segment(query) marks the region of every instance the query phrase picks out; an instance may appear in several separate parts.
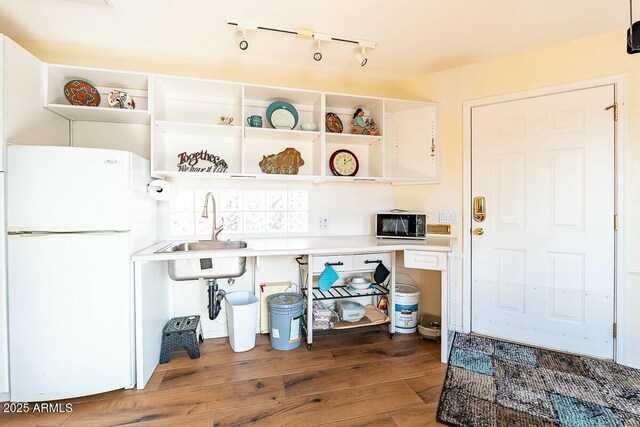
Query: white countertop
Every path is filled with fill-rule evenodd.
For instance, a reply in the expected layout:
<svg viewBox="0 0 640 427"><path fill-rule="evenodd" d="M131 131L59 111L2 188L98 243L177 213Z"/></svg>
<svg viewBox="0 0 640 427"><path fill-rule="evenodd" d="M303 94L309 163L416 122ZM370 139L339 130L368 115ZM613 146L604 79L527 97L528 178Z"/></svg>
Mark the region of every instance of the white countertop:
<svg viewBox="0 0 640 427"><path fill-rule="evenodd" d="M247 248L241 249L198 251L196 258L208 258L238 256L254 257L259 256L319 255L326 254L353 253L363 253L385 251L414 250L446 252L451 252L457 238L446 236L430 236L425 240L383 239L378 239L373 236L328 236L322 237L267 238L251 239L244 239L248 244ZM136 262L159 261L194 258L194 252L180 252L160 253L156 252L170 245L181 241L162 241L133 255L132 260Z"/></svg>

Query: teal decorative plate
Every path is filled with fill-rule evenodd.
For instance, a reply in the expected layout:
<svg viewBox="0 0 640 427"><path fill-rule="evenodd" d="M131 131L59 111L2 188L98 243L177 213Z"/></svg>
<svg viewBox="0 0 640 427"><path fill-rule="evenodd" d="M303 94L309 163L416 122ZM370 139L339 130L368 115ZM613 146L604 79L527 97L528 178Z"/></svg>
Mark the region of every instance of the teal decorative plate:
<svg viewBox="0 0 640 427"><path fill-rule="evenodd" d="M278 129L293 129L297 125L299 118L297 111L293 105L285 101L275 101L268 106L266 113L267 120L272 127Z"/></svg>

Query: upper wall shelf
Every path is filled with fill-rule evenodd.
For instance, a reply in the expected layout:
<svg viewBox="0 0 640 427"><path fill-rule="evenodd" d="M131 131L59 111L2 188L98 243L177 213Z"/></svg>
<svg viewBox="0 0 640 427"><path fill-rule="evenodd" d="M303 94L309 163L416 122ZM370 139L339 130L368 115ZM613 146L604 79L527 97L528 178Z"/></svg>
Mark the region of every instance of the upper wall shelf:
<svg viewBox="0 0 640 427"><path fill-rule="evenodd" d="M72 121L87 121L138 124L150 124L150 114L148 110L148 90L149 74L139 73L60 65L48 65L45 82L46 86L44 93L44 106L50 110ZM64 95L64 87L67 82L74 79L87 81L97 88L101 99L99 106L95 107L79 106L69 104ZM127 92L134 99L136 108L132 110L110 108L108 102L108 94L115 89Z"/></svg>
<svg viewBox="0 0 640 427"><path fill-rule="evenodd" d="M383 137L379 135L364 135L345 133L333 133L327 132L326 135L326 143L349 144L371 144L382 141Z"/></svg>
<svg viewBox="0 0 640 427"><path fill-rule="evenodd" d="M284 142L295 142L314 141L319 140L321 133L319 132L306 131L265 128L249 127L245 127L245 139L265 139L278 140Z"/></svg>
<svg viewBox="0 0 640 427"><path fill-rule="evenodd" d="M239 134L242 129L242 126L197 123L191 122L179 122L155 120L154 124L164 132L168 134L208 136L214 136L234 134Z"/></svg>
<svg viewBox="0 0 640 427"><path fill-rule="evenodd" d="M150 124L150 115L148 111L144 110L133 110L119 109L104 107L96 107L76 106L68 104L49 104L45 107L71 121L84 121L107 122L134 124Z"/></svg>
<svg viewBox="0 0 640 427"><path fill-rule="evenodd" d="M437 132L437 107L432 103L259 85L234 82L60 65L45 65L44 107L71 121L151 125L151 174L158 177L175 178L294 180L318 182L381 182L397 184L434 183L438 181L438 164L439 142ZM281 153L288 148L296 149L304 161L299 170L299 175L271 175L263 173L259 165L264 157ZM65 83L73 79L81 79L93 84L102 95L99 107L74 106L67 103L63 91ZM203 151L225 160L228 166L226 173L191 172L194 168L179 167L177 160L186 154ZM299 117L294 129L273 129L265 112L273 101L285 101L293 105ZM333 177L328 163L333 153L341 149L350 150L359 159L359 169L356 177ZM127 91L135 99L136 109L129 110L110 108L106 99L113 89ZM375 122L378 135L352 134L354 113L358 108L362 109L362 119ZM342 133L327 132L325 119L328 112L336 114L342 123ZM255 115L262 117L262 127L249 127L246 118ZM318 131L302 131L302 124L315 124Z"/></svg>

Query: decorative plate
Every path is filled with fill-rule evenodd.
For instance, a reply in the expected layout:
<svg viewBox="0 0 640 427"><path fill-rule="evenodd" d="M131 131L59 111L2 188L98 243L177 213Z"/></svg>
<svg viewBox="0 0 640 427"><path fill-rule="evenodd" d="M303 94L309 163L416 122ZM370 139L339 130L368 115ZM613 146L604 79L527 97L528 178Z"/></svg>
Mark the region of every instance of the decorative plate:
<svg viewBox="0 0 640 427"><path fill-rule="evenodd" d="M343 133L343 125L340 118L334 113L330 112L325 115L326 128L328 132L335 133Z"/></svg>
<svg viewBox="0 0 640 427"><path fill-rule="evenodd" d="M111 108L128 109L135 109L135 102L131 96L127 92L116 90L112 90L108 97L108 103Z"/></svg>
<svg viewBox="0 0 640 427"><path fill-rule="evenodd" d="M99 106L101 99L100 93L98 91L93 85L88 82L79 79L75 79L66 83L64 87L64 95L68 102L73 105L84 106Z"/></svg>
<svg viewBox="0 0 640 427"><path fill-rule="evenodd" d="M285 101L275 101L268 106L266 112L266 117L269 123L273 128L282 129L292 129L297 125L299 117L297 111L293 105Z"/></svg>

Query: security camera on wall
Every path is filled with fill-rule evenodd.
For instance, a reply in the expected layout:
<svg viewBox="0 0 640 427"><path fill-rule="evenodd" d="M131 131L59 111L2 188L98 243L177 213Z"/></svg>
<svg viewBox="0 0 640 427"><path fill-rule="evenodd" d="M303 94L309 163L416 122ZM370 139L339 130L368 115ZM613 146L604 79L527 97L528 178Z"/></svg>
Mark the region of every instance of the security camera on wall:
<svg viewBox="0 0 640 427"><path fill-rule="evenodd" d="M636 21L627 31L627 54L633 54L640 53L640 21Z"/></svg>
<svg viewBox="0 0 640 427"><path fill-rule="evenodd" d="M633 0L630 0L630 27L627 31L627 54L633 54L640 53L640 21L633 23Z"/></svg>

